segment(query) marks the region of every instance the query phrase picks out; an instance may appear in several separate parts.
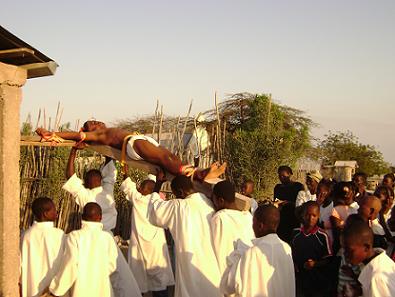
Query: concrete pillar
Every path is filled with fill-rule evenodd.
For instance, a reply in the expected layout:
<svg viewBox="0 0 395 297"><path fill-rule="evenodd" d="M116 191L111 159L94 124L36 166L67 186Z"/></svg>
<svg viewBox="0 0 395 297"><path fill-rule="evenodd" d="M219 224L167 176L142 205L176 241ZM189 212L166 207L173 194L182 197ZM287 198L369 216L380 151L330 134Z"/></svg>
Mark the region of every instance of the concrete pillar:
<svg viewBox="0 0 395 297"><path fill-rule="evenodd" d="M19 197L20 193L19 186L19 169L20 147L20 105L22 94L21 87L25 84L27 75L26 70L18 67L2 63L0 63L0 297L14 297L19 295L18 289L19 271Z"/></svg>

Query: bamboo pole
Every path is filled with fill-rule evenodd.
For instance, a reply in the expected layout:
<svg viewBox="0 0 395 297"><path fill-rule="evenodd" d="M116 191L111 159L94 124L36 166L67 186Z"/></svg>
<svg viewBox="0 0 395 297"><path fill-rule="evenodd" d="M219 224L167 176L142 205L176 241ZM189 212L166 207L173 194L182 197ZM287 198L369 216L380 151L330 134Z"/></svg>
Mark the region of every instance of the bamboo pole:
<svg viewBox="0 0 395 297"><path fill-rule="evenodd" d="M156 125L158 111L159 105L159 99L157 99L156 107L155 110L154 119L152 131L152 136L154 136Z"/></svg>
<svg viewBox="0 0 395 297"><path fill-rule="evenodd" d="M39 111L36 124L35 131L37 129L40 121L41 115L41 109L40 107Z"/></svg>
<svg viewBox="0 0 395 297"><path fill-rule="evenodd" d="M56 113L54 124L54 129L52 130L57 131L58 131L58 127L57 129L58 125L57 126L58 122L59 115L60 105L60 101L58 101Z"/></svg>
<svg viewBox="0 0 395 297"><path fill-rule="evenodd" d="M222 161L220 149L221 147L221 129L220 127L221 123L220 118L218 105L217 98L217 92L215 92L214 101L215 99L215 107L217 122L216 128L217 136L216 134L217 148L218 159L220 162Z"/></svg>
<svg viewBox="0 0 395 297"><path fill-rule="evenodd" d="M162 130L163 118L163 105L161 105L160 116L159 125L157 138L157 142L160 144Z"/></svg>
<svg viewBox="0 0 395 297"><path fill-rule="evenodd" d="M47 125L46 112L45 107L44 109L43 112L44 110L44 115L43 119L44 121L43 125L44 129L47 129Z"/></svg>

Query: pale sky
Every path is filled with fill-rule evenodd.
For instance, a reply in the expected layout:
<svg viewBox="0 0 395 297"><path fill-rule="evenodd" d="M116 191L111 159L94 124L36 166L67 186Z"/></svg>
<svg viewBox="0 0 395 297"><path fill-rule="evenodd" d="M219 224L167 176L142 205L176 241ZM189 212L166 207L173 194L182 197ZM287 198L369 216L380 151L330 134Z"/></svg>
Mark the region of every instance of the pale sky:
<svg viewBox="0 0 395 297"><path fill-rule="evenodd" d="M38 109L43 106L54 116L58 100L64 107L63 121L85 120L92 116L107 122L153 113L157 98L163 104L165 113L172 115L186 114L190 99L194 99L193 114L212 108L215 90L222 99L226 94L245 91L271 94L280 103L304 110L321 127L313 131L314 136L322 136L329 130L338 131L351 130L362 142L374 145L382 151L387 161L395 163L394 139L395 121L395 1L262 1L115 1L8 1L3 3L0 12L1 25L54 60L60 65L55 76L29 80L24 89L21 118L25 119L28 112L37 117Z"/></svg>

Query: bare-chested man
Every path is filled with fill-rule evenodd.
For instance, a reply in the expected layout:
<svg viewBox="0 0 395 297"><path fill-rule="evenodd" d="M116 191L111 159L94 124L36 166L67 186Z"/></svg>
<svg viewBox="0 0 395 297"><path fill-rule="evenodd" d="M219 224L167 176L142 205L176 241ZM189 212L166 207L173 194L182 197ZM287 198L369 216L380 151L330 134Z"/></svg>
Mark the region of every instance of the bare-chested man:
<svg viewBox="0 0 395 297"><path fill-rule="evenodd" d="M88 121L83 124L82 132L50 132L42 128L37 129L36 133L40 135L44 140L52 141L53 137L57 136L67 140L83 141L89 144L103 145L107 145L120 150L126 150L127 155L134 160L142 160L159 166L171 174L176 175L180 174L189 176L193 174L194 179L199 180L205 180L218 177L225 172L226 166L226 162L220 166L213 164L209 169L199 170L195 170L192 165L183 164L179 157L178 157L165 148L160 146L153 138L143 135L135 135L126 130L118 128L107 128L103 122L95 121Z"/></svg>

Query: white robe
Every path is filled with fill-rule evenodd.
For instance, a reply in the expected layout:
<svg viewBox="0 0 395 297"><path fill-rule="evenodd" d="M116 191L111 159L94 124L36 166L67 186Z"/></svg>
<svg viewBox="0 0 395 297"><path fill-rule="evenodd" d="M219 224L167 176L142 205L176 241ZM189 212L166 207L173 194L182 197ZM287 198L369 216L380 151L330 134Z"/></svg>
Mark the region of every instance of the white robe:
<svg viewBox="0 0 395 297"><path fill-rule="evenodd" d="M45 289L47 289L51 281L59 269L61 260L63 253L65 235L62 230L54 227L52 222L34 222L32 226L27 230L24 233L21 243L21 249L20 253L21 257L21 273L22 295L24 297L30 297L41 296Z"/></svg>
<svg viewBox="0 0 395 297"><path fill-rule="evenodd" d="M101 171L102 177L102 186L91 189L85 188L82 180L75 174L69 178L67 182L63 185L63 189L70 193L74 197L77 204L82 208L89 202L95 202L99 204L102 209L102 219L103 229L106 231L110 231L115 228L117 219L117 213L113 194L114 190L114 186L116 179L116 168L113 161L110 161L102 167Z"/></svg>
<svg viewBox="0 0 395 297"><path fill-rule="evenodd" d="M72 194L76 200L76 202L81 208L90 202L96 202L102 207L102 218L103 230L108 232L112 235L111 230L116 227L117 213L115 206L114 195L113 193L117 170L112 160L101 168L102 180L102 185L103 186L91 189L85 188L82 180L78 178L75 173L64 185L62 188ZM114 291L114 295L117 297L133 296L141 296L138 285L126 260L118 246L117 247L117 259L116 272L111 277L111 281Z"/></svg>
<svg viewBox="0 0 395 297"><path fill-rule="evenodd" d="M151 223L160 227L169 228L175 242L176 270L176 276L175 297L194 297L198 296L211 297L215 297L220 296L219 287L220 275L211 240L210 222L214 211L212 203L204 194L196 193L190 195L184 199L175 199L167 201L163 201L155 192L151 197L149 207L149 218Z"/></svg>
<svg viewBox="0 0 395 297"><path fill-rule="evenodd" d="M221 292L225 294L234 294L239 297L291 297L295 296L295 277L291 249L289 245L281 240L276 234L268 234L268 235L252 240L253 246L248 248L246 245L239 241L236 249L228 258L228 266L221 280Z"/></svg>
<svg viewBox="0 0 395 297"><path fill-rule="evenodd" d="M384 297L395 296L395 264L393 260L387 256L385 252L380 249L376 249L381 251L381 253L371 260L362 270L358 278L359 281L362 285L363 295L365 297Z"/></svg>
<svg viewBox="0 0 395 297"><path fill-rule="evenodd" d="M126 194L126 198L133 204L132 213L132 222L128 258L129 265L133 273L140 288L141 292L165 290L169 286L174 285L174 280L164 229L152 225L148 220L148 204L151 195L143 195L137 191L136 184L128 178L121 184L121 190Z"/></svg>
<svg viewBox="0 0 395 297"><path fill-rule="evenodd" d="M68 234L65 246L65 251L60 269L51 283L50 288L50 292L56 296L63 295L67 292L72 296L77 296L106 297L113 296L110 281L110 275L115 271L117 255L117 247L111 235L107 232L103 231L101 223L82 221L82 229L74 231Z"/></svg>
<svg viewBox="0 0 395 297"><path fill-rule="evenodd" d="M219 266L221 277L227 267L226 258L234 251L236 243L239 239L245 242L251 242L255 237L252 226L253 217L249 211L243 211L228 209L223 209L217 212L216 212L211 221L214 249Z"/></svg>

